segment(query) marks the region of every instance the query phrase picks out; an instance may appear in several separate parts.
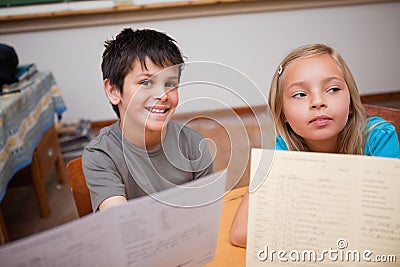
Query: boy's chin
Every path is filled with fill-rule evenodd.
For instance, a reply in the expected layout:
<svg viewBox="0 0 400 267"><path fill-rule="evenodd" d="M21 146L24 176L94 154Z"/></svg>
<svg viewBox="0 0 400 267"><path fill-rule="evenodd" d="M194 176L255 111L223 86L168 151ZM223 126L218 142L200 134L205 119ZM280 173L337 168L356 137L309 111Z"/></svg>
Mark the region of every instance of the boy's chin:
<svg viewBox="0 0 400 267"><path fill-rule="evenodd" d="M152 131L161 132L166 125L167 125L168 121L158 121L156 122L147 122L145 126L146 131Z"/></svg>

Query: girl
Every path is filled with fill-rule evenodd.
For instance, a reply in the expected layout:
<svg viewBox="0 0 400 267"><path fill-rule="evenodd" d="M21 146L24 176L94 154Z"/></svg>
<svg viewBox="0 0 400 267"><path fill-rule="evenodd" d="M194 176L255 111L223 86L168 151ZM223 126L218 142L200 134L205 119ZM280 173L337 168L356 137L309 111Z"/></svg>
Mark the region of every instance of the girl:
<svg viewBox="0 0 400 267"><path fill-rule="evenodd" d="M380 117L368 117L363 107L355 81L348 67L337 51L330 47L320 44L314 44L300 47L289 54L282 62L273 77L268 100L274 120L277 134L275 149L280 150L303 151L364 155L400 158L400 151L398 137L394 126ZM231 241L234 245L246 247L248 196L246 193L239 207L231 227Z"/></svg>

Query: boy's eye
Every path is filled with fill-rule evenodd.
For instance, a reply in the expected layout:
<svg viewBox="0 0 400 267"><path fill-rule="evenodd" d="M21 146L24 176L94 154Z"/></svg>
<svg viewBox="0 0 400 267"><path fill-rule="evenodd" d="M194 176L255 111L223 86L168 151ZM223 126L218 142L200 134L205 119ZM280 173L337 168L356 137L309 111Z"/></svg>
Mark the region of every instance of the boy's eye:
<svg viewBox="0 0 400 267"><path fill-rule="evenodd" d="M165 85L166 87L171 88L177 87L177 84L174 82L167 82Z"/></svg>
<svg viewBox="0 0 400 267"><path fill-rule="evenodd" d="M139 83L142 85L148 87L152 85L152 81L150 80L144 80Z"/></svg>
<svg viewBox="0 0 400 267"><path fill-rule="evenodd" d="M298 92L292 95L294 96L291 97L297 98L301 98L306 96L306 94L302 92Z"/></svg>

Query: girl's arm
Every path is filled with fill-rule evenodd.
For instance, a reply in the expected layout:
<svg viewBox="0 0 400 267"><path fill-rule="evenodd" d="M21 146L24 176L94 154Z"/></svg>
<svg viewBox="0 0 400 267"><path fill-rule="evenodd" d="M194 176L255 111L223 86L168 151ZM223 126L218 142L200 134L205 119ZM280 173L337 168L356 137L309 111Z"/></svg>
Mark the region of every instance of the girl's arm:
<svg viewBox="0 0 400 267"><path fill-rule="evenodd" d="M230 240L233 245L241 247L246 247L247 233L247 228L248 210L249 194L250 193L246 192L237 210L231 226L230 235Z"/></svg>

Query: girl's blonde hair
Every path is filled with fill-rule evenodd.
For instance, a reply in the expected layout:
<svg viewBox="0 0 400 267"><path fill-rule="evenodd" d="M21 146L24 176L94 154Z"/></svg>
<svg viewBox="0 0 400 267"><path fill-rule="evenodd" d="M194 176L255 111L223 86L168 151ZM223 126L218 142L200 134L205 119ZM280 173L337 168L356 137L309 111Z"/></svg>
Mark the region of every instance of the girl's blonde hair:
<svg viewBox="0 0 400 267"><path fill-rule="evenodd" d="M302 137L296 134L291 128L289 124L285 122L285 116L283 112L283 104L282 93L286 67L294 60L307 57L328 54L335 60L343 74L346 83L349 89L350 99L350 106L348 120L344 128L339 134L339 144L338 153L347 154L355 154L362 155L364 151L365 137L366 135L365 128L367 124L367 118L365 110L361 102L360 96L354 79L349 68L337 51L331 47L321 44L310 44L312 45L301 46L290 53L280 64L273 77L269 93L268 101L272 114L276 128L277 134L281 136L286 143L289 150L306 151L310 151Z"/></svg>

